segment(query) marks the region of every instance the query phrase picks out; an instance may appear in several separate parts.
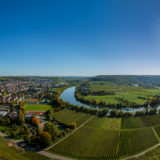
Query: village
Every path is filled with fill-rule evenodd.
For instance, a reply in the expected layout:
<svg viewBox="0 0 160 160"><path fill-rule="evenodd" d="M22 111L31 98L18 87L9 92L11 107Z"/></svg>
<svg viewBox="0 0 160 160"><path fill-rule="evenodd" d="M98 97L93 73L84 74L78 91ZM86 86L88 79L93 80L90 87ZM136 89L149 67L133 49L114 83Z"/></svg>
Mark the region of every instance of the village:
<svg viewBox="0 0 160 160"><path fill-rule="evenodd" d="M21 143L20 142L21 147L26 148L24 149L33 147L34 149L41 148L48 146L50 142L45 141L38 145L38 140L40 136L46 125L51 125L54 129L57 134L51 137L59 137L61 132L65 131L64 127L56 121L53 124L48 122L53 120L53 112L57 110L56 106L60 106L55 101L58 97L61 92L65 89L68 84L63 82L59 82L51 79L43 78L39 79L35 78L29 78L21 80L14 78L15 79L9 78L5 80L0 81L0 133L10 137L12 139L19 139ZM52 141L51 139L48 141Z"/></svg>

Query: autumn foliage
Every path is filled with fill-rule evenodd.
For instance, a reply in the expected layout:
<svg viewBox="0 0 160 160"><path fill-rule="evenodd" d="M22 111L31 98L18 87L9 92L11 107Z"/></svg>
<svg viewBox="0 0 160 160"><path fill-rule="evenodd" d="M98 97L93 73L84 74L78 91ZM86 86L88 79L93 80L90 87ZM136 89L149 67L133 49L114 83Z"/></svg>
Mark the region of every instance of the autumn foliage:
<svg viewBox="0 0 160 160"><path fill-rule="evenodd" d="M33 117L32 121L32 125L37 126L38 126L40 122L38 118L34 117Z"/></svg>
<svg viewBox="0 0 160 160"><path fill-rule="evenodd" d="M47 132L42 132L40 136L40 140L41 146L45 147L51 144L52 140L52 139L51 135Z"/></svg>

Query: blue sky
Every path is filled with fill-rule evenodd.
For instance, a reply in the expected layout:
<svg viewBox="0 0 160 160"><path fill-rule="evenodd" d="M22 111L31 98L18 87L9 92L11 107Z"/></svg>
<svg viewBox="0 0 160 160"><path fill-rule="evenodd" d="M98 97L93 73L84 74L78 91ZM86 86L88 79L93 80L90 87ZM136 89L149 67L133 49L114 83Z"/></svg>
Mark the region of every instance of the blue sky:
<svg viewBox="0 0 160 160"><path fill-rule="evenodd" d="M79 76L90 76L106 74L160 74L160 0L57 0L4 0L6 1L0 0L0 75L29 75L66 76L70 75Z"/></svg>

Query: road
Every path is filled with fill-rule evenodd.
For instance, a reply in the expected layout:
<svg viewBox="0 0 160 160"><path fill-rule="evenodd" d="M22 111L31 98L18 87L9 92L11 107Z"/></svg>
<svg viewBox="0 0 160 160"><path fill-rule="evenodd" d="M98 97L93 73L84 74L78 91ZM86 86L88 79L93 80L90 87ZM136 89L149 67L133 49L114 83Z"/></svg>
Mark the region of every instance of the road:
<svg viewBox="0 0 160 160"><path fill-rule="evenodd" d="M49 153L45 151L39 151L41 152L36 152L47 157L58 160L74 160L74 159L61 156L51 153Z"/></svg>

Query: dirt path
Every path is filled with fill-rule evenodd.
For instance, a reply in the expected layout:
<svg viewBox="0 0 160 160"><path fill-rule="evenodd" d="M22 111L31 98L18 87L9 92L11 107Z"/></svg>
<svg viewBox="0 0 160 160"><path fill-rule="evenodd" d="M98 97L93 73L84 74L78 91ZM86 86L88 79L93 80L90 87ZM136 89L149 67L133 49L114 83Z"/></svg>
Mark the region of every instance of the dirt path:
<svg viewBox="0 0 160 160"><path fill-rule="evenodd" d="M128 160L132 158L137 158L141 156L146 154L148 152L158 147L159 145L160 147L160 143L158 143L158 144L140 153L134 155L127 158L120 159L122 160Z"/></svg>
<svg viewBox="0 0 160 160"><path fill-rule="evenodd" d="M36 152L47 157L58 160L74 160L74 159L61 156L51 153L49 153L45 151L39 151L41 152Z"/></svg>
<svg viewBox="0 0 160 160"><path fill-rule="evenodd" d="M73 134L87 123L92 119L93 119L94 116L91 117L81 125L75 129L72 131L74 132L72 132L60 140L54 144L45 149L46 150L48 150L52 148L56 145L58 144Z"/></svg>

